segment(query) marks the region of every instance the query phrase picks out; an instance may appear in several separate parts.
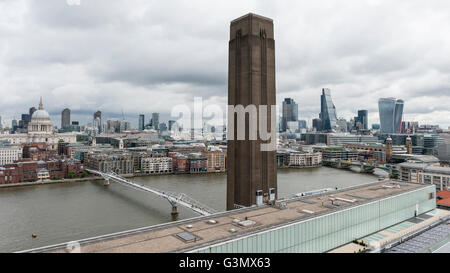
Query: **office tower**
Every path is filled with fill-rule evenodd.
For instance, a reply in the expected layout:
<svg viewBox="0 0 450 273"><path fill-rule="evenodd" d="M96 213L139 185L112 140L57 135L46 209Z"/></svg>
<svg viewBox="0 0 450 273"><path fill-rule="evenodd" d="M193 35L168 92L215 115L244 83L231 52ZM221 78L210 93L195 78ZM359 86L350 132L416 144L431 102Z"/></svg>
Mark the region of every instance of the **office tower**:
<svg viewBox="0 0 450 273"><path fill-rule="evenodd" d="M116 133L120 133L122 128L122 126L121 128L122 124L120 120L114 120L113 123L113 129L114 131L112 132Z"/></svg>
<svg viewBox="0 0 450 273"><path fill-rule="evenodd" d="M260 106L266 104L268 109L267 118L267 128L271 128L271 106L276 105L275 76L275 46L273 24L271 19L250 13L232 21L230 26L228 92L228 105L234 106L239 105L246 107L250 105ZM237 140L237 115L228 116L228 122L234 122L234 136L228 136L227 162L227 210L242 206L249 206L262 203L264 199L276 198L277 184L276 151L261 151L262 139L250 140L247 132L245 140ZM245 120L245 131L249 132L249 118ZM228 131L230 131L230 125L227 125Z"/></svg>
<svg viewBox="0 0 450 273"><path fill-rule="evenodd" d="M2 117L0 115L0 129L3 129Z"/></svg>
<svg viewBox="0 0 450 273"><path fill-rule="evenodd" d="M302 129L307 129L307 124L306 120L300 120L298 121L299 125L299 128Z"/></svg>
<svg viewBox="0 0 450 273"><path fill-rule="evenodd" d="M14 131L17 127L18 125L18 124L16 119L13 119L11 123L11 126Z"/></svg>
<svg viewBox="0 0 450 273"><path fill-rule="evenodd" d="M346 132L348 131L347 120L343 119L345 118L341 118L336 121L337 128L339 131L340 132Z"/></svg>
<svg viewBox="0 0 450 273"><path fill-rule="evenodd" d="M153 129L158 130L159 128L159 113L152 113L152 123Z"/></svg>
<svg viewBox="0 0 450 273"><path fill-rule="evenodd" d="M159 127L160 132L164 132L167 131L167 127L166 123L161 123L160 122Z"/></svg>
<svg viewBox="0 0 450 273"><path fill-rule="evenodd" d="M31 107L29 110L29 114L30 118L31 118L33 114L37 109L35 107Z"/></svg>
<svg viewBox="0 0 450 273"><path fill-rule="evenodd" d="M403 111L403 107L404 103L403 100L392 98L379 98L379 113L381 129L381 133L386 134L399 133L401 129L401 124Z"/></svg>
<svg viewBox="0 0 450 273"><path fill-rule="evenodd" d="M329 131L335 129L337 124L337 117L335 105L333 103L331 97L331 93L330 89L326 88L322 88L321 103L321 109L320 118L322 121L322 130L327 131Z"/></svg>
<svg viewBox="0 0 450 273"><path fill-rule="evenodd" d="M142 131L145 129L145 118L144 114L140 114L139 117L139 123L138 128L141 132Z"/></svg>
<svg viewBox="0 0 450 273"><path fill-rule="evenodd" d="M347 122L347 131L350 132L354 129L355 125L355 122L352 118L351 120Z"/></svg>
<svg viewBox="0 0 450 273"><path fill-rule="evenodd" d="M94 127L97 128L98 132L101 133L102 131L102 112L100 111L98 111L94 113L93 120Z"/></svg>
<svg viewBox="0 0 450 273"><path fill-rule="evenodd" d="M31 116L28 114L22 114L22 120L28 123L31 121Z"/></svg>
<svg viewBox="0 0 450 273"><path fill-rule="evenodd" d="M296 104L294 100L290 98L285 98L282 105L282 130L284 133L287 129L287 123L291 121L298 121L298 104Z"/></svg>
<svg viewBox="0 0 450 273"><path fill-rule="evenodd" d="M71 112L70 109L67 108L63 110L61 116L61 128L69 127L70 125L70 116Z"/></svg>
<svg viewBox="0 0 450 273"><path fill-rule="evenodd" d="M401 129L402 115L403 115L404 101L400 99L399 98L396 102L395 106L394 121L394 131L395 133L399 133Z"/></svg>
<svg viewBox="0 0 450 273"><path fill-rule="evenodd" d="M299 131L299 125L298 121L288 121L287 124L286 128L286 132L290 133L291 134L295 133Z"/></svg>
<svg viewBox="0 0 450 273"><path fill-rule="evenodd" d="M322 131L322 120L319 118L314 119L312 121L313 129L315 129L317 131Z"/></svg>
<svg viewBox="0 0 450 273"><path fill-rule="evenodd" d="M169 120L168 125L168 130L171 131L173 130L173 127L176 122L177 121L172 120Z"/></svg>
<svg viewBox="0 0 450 273"><path fill-rule="evenodd" d="M99 119L101 122L102 118L102 112L100 111L98 111L94 113L93 119L96 120L94 119Z"/></svg>
<svg viewBox="0 0 450 273"><path fill-rule="evenodd" d="M366 110L358 110L358 122L360 122L362 126L361 130L362 129L367 130L368 128L368 111Z"/></svg>
<svg viewBox="0 0 450 273"><path fill-rule="evenodd" d="M101 119L102 117L102 112L100 111L98 111L94 113L94 119L98 118Z"/></svg>
<svg viewBox="0 0 450 273"><path fill-rule="evenodd" d="M277 119L277 128L278 132L282 132L282 116L279 116Z"/></svg>
<svg viewBox="0 0 450 273"><path fill-rule="evenodd" d="M112 120L107 120L106 124L105 128L106 126L106 130L105 131L109 133L113 133L115 132L115 128L114 121Z"/></svg>
<svg viewBox="0 0 450 273"><path fill-rule="evenodd" d="M101 119L98 117L94 119L93 122L92 126L94 130L95 130L99 133L104 132L103 128L102 127Z"/></svg>
<svg viewBox="0 0 450 273"><path fill-rule="evenodd" d="M123 132L131 130L131 124L130 122L126 120L121 120L123 121L117 121L118 123L116 128L120 129L119 130L119 132Z"/></svg>
<svg viewBox="0 0 450 273"><path fill-rule="evenodd" d="M130 121L123 121L124 125L125 131L129 131L132 130L131 123Z"/></svg>
<svg viewBox="0 0 450 273"><path fill-rule="evenodd" d="M19 127L24 129L28 128L28 124L31 120L31 118L29 114L22 114L21 116L21 120L19 122Z"/></svg>

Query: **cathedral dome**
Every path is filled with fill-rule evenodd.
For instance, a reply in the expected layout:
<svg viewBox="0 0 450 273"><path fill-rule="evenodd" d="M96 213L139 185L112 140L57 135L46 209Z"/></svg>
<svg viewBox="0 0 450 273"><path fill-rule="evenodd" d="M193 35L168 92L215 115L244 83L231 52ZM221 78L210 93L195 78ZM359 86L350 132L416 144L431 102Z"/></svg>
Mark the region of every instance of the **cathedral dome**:
<svg viewBox="0 0 450 273"><path fill-rule="evenodd" d="M42 98L41 98L38 110L35 111L32 115L30 123L28 125L28 132L31 133L52 133L53 131L53 126L50 117L49 113L43 108Z"/></svg>
<svg viewBox="0 0 450 273"><path fill-rule="evenodd" d="M50 117L49 113L45 110L38 110L34 112L32 116L32 119L50 119Z"/></svg>

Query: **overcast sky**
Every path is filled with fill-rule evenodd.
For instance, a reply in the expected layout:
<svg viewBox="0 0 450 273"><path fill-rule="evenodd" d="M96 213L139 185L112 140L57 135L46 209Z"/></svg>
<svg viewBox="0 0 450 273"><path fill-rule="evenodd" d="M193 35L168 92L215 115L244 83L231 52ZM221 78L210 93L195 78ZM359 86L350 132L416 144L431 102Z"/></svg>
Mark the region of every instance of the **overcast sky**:
<svg viewBox="0 0 450 273"><path fill-rule="evenodd" d="M405 100L404 119L429 124L439 124L446 129L450 124L450 1L397 0L313 1L219 1L81 0L0 0L0 114L6 122L28 111L29 107L37 105L41 96L56 125L60 126L60 113L64 107L72 108L72 120L90 121L94 111L101 110L105 117L121 117L122 109L129 120L136 124L139 113L161 112L162 120L168 120L172 105L193 102L194 96L202 97L205 103L227 105L227 80L229 25L230 21L251 11L272 18L275 24L277 97L278 104L286 97L294 98L299 105L299 119L311 120L319 114L321 88L330 87L338 116L351 119L358 109L369 109L369 123L378 123L377 98L393 96ZM68 5L77 2L81 5Z"/></svg>

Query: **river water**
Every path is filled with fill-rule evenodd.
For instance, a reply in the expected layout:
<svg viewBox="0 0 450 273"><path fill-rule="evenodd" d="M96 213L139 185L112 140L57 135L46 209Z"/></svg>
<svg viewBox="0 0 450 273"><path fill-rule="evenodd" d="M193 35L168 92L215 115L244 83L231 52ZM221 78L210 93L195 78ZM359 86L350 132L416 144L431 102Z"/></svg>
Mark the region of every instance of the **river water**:
<svg viewBox="0 0 450 273"><path fill-rule="evenodd" d="M172 221L170 204L166 200L148 193L138 191L113 182L106 188L101 181L90 181L86 182L6 188L0 188L0 252L11 252L65 242ZM285 197L295 193L331 187L346 187L378 181L378 176L386 176L386 172L378 171L374 175L364 174L349 170L344 170L323 167L311 169L278 169L278 185L279 197ZM182 192L207 205L218 210L225 210L226 202L226 173L216 174L182 175L168 175L132 178L141 184L164 190L176 192ZM183 219L198 216L193 212L180 206L178 219ZM33 233L37 234L37 238L31 238Z"/></svg>

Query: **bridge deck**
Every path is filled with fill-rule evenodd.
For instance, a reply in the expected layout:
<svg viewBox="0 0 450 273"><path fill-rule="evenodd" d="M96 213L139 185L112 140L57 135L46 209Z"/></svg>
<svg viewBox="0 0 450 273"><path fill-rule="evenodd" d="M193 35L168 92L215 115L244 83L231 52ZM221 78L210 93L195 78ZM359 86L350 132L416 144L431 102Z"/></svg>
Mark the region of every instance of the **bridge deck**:
<svg viewBox="0 0 450 273"><path fill-rule="evenodd" d="M145 186L139 184L129 180L117 174L113 173L103 173L95 170L87 169L85 171L99 175L106 179L115 181L123 185L142 191L154 194L158 196L162 197L166 199L173 205L181 205L194 211L202 215L207 216L217 212L217 211L184 194L185 193L176 193L167 191L163 191L158 189Z"/></svg>
<svg viewBox="0 0 450 273"><path fill-rule="evenodd" d="M202 246L228 240L280 226L340 210L353 206L373 201L378 199L423 187L423 185L410 183L401 183L399 188L396 182L384 181L386 182L377 182L327 193L320 195L301 198L309 202L306 202L295 199L286 200L287 209L266 206L249 208L219 213L209 216L204 216L142 229L135 231L129 231L124 233L89 239L81 241L81 252L183 252L192 250ZM65 252L65 243L57 246L32 250L42 252ZM176 235L183 232L188 232L197 237L197 241L187 242ZM233 221L235 219L247 219L255 222L253 226L243 227ZM336 199L340 206L334 206L330 200L330 195ZM216 220L215 225L207 222L211 219ZM236 229L233 234L230 229Z"/></svg>

